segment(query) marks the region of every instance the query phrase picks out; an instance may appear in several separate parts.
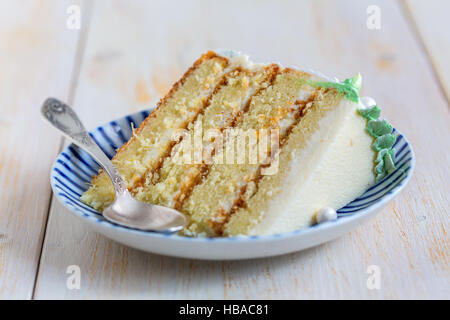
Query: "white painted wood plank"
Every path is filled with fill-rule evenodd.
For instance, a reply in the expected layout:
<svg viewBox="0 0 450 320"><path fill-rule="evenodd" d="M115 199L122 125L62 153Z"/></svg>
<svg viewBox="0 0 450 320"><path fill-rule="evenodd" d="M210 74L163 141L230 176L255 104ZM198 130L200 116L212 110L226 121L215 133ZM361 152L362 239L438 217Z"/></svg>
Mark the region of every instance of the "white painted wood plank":
<svg viewBox="0 0 450 320"><path fill-rule="evenodd" d="M410 14L417 31L425 46L425 50L430 57L435 70L445 91L448 101L450 101L450 27L448 16L450 9L450 2L445 0L430 0L426 1L414 0L407 0L405 3L409 14Z"/></svg>
<svg viewBox="0 0 450 320"><path fill-rule="evenodd" d="M86 115L82 118L92 127L152 103L160 97L201 52L219 47L234 48L250 54L255 61L280 61L285 65L305 66L342 78L351 76L360 71L364 77L364 92L375 97L387 118L409 138L417 154L417 170L406 190L380 214L351 233L335 241L303 252L266 259L226 262L207 262L178 259L149 254L125 247L90 231L57 203L52 205L35 298L153 298L157 299L196 298L449 298L449 257L448 224L449 134L450 117L446 103L424 55L398 4L390 1L245 1L207 2L200 1L154 1L150 2L96 1L92 22L75 100L75 107ZM73 264L80 266L82 274L81 290L71 290L66 287L66 267ZM381 30L366 29L366 8L373 4L378 5L382 13ZM381 290L369 290L366 286L368 265L379 265L381 272Z"/></svg>
<svg viewBox="0 0 450 320"><path fill-rule="evenodd" d="M59 148L61 137L40 119L40 106L46 97L52 95L62 98L67 98L79 32L66 29L66 7L79 1L0 1L0 167L0 299L29 299L32 295L46 222L51 191L48 181L50 166Z"/></svg>

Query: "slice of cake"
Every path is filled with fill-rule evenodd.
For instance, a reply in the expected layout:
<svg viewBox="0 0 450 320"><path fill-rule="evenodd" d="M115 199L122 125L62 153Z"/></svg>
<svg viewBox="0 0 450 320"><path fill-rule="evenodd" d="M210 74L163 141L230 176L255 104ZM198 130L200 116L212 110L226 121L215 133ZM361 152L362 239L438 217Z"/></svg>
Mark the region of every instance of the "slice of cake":
<svg viewBox="0 0 450 320"><path fill-rule="evenodd" d="M245 55L227 51L222 53L208 52L198 59L160 102L158 106L134 133L132 138L114 155L113 162L127 182L129 191L139 200L175 208L189 216L190 224L182 233L191 236L230 236L280 233L306 227L322 220L360 195L372 184L394 170L394 152L392 148L395 141L391 126L384 120L379 120L380 110L374 103L363 104L359 98L360 76L339 83L315 74L284 67L277 64L252 64ZM101 170L81 198L83 202L100 211L114 201L114 191L108 177Z"/></svg>

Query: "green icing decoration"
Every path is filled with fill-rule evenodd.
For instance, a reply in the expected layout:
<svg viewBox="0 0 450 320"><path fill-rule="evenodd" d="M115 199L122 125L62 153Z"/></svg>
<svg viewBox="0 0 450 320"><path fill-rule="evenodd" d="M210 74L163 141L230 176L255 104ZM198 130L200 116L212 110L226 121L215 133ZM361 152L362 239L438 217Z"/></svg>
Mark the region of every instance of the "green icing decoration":
<svg viewBox="0 0 450 320"><path fill-rule="evenodd" d="M373 106L368 108L362 109L358 109L358 112L360 115L368 120L372 120L376 119L380 116L381 112L381 109L376 105Z"/></svg>
<svg viewBox="0 0 450 320"><path fill-rule="evenodd" d="M376 138L375 142L373 144L373 149L377 151L379 151L383 149L387 149L391 148L394 144L396 140L396 136L392 134L388 133L390 134L385 134Z"/></svg>
<svg viewBox="0 0 450 320"><path fill-rule="evenodd" d="M378 137L391 133L393 128L392 127L386 120L369 120L367 124L366 130L370 133L369 134L375 137Z"/></svg>
<svg viewBox="0 0 450 320"><path fill-rule="evenodd" d="M383 161L384 155L390 150L388 149L383 149L381 150L377 153L377 156L375 161L377 162L377 163L381 161Z"/></svg>
<svg viewBox="0 0 450 320"><path fill-rule="evenodd" d="M346 79L342 82L322 82L318 81L306 80L309 85L316 87L331 88L335 88L339 92L345 95L347 99L357 103L359 102L359 91L361 87L362 81L362 76L358 73L355 77Z"/></svg>
<svg viewBox="0 0 450 320"><path fill-rule="evenodd" d="M376 181L382 180L381 179L386 175L391 173L396 170L395 169L395 155L394 157L395 150L393 149L383 149L378 153L376 162L377 162L375 169L376 174L377 172Z"/></svg>
<svg viewBox="0 0 450 320"><path fill-rule="evenodd" d="M366 108L358 109L358 113L367 120L366 130L375 140L372 146L373 149L378 152L375 161L375 166L374 170L376 174L376 181L378 182L387 175L395 171L395 150L391 147L395 144L396 136L392 133L393 127L385 120L380 120L377 118L381 115L381 110L377 105Z"/></svg>
<svg viewBox="0 0 450 320"><path fill-rule="evenodd" d="M386 153L383 160L384 160L384 165L386 173L389 174L394 171L395 171L395 165L394 161L395 161L394 157L392 156L393 152L392 153ZM392 151L394 150L392 148L390 151Z"/></svg>
<svg viewBox="0 0 450 320"><path fill-rule="evenodd" d="M378 174L383 174L385 170L384 169L384 160L381 160L375 167L375 172Z"/></svg>
<svg viewBox="0 0 450 320"><path fill-rule="evenodd" d="M384 173L380 174L377 174L376 178L376 182L378 182L382 180L385 175Z"/></svg>

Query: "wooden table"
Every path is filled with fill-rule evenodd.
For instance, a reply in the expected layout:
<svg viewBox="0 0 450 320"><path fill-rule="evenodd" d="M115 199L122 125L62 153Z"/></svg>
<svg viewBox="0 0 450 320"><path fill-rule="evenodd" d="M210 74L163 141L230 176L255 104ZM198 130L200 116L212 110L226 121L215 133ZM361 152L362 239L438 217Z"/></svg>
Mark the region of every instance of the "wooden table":
<svg viewBox="0 0 450 320"><path fill-rule="evenodd" d="M27 1L1 0L0 8L0 299L145 298L158 299L203 298L257 299L348 298L450 298L449 246L450 116L449 110L450 88L450 0L406 1L256 1L158 1L82 0ZM285 65L305 66L342 79L361 71L364 77L364 93L375 97L387 118L407 136L416 151L417 165L413 178L401 195L373 219L336 241L305 251L273 258L227 262L194 261L153 255L122 246L88 229L68 212L52 197L49 181L50 166L63 145L61 137L40 119L39 108L46 96L57 96L75 107L89 128L152 105L167 92L171 85L201 53L213 48L233 48L249 54L256 61L280 61ZM70 291L66 285L69 265L78 265L81 271L81 289ZM379 290L370 290L366 284L369 265L377 265L381 273ZM81 29L67 28L67 20L75 11L66 12L72 4L81 7ZM376 5L380 12L380 29L368 29L366 20L374 14L370 5Z"/></svg>

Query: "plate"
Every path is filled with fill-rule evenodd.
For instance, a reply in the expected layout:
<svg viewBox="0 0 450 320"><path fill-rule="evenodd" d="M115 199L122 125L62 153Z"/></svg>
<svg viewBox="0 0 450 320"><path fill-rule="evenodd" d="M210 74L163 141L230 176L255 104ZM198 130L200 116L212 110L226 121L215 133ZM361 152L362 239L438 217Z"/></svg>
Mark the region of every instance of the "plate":
<svg viewBox="0 0 450 320"><path fill-rule="evenodd" d="M354 228L377 213L395 197L404 187L412 175L415 160L412 148L408 141L398 130L393 129L398 138L394 147L396 151L396 170L377 184L371 187L361 196L337 211L338 215L337 220L286 233L260 236L246 236L223 238L192 238L180 236L173 234L164 234L137 230L124 227L106 221L99 212L82 203L79 199L82 193L87 190L92 176L98 173L99 166L87 153L72 144L63 150L58 156L51 170L51 186L56 197L68 211L80 219L88 226L107 237L128 246L149 252L171 256L197 259L214 260L227 260L257 258L273 256L294 252L315 246L337 238ZM137 128L144 119L150 114L151 110L145 110L140 112L126 116L101 126L91 132L91 136L108 156L112 158L118 148L132 136L132 127Z"/></svg>

